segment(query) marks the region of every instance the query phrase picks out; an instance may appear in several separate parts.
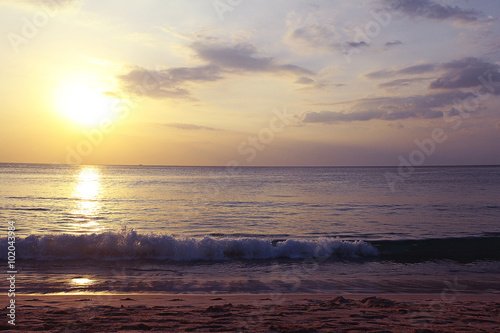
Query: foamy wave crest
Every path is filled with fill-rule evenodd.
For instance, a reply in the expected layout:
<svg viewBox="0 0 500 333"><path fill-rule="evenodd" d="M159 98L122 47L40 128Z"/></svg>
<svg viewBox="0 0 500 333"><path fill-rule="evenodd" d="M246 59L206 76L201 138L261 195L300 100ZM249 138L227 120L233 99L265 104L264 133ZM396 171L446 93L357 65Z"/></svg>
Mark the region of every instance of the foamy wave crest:
<svg viewBox="0 0 500 333"><path fill-rule="evenodd" d="M17 258L42 260L57 259L122 259L129 260L144 259L186 261L201 260L261 259L286 258L296 259L303 258L352 258L369 257L378 255L378 251L369 244L363 241L345 241L328 238L320 238L313 240L290 239L281 241L274 241L262 238L218 238L206 237L201 239L184 237L175 237L168 235L143 235L133 231L119 233L113 232L107 232L99 234L75 235L68 234L48 235L33 235L17 240L16 247ZM3 257L7 252L6 239L3 239L0 248L5 247L1 252Z"/></svg>

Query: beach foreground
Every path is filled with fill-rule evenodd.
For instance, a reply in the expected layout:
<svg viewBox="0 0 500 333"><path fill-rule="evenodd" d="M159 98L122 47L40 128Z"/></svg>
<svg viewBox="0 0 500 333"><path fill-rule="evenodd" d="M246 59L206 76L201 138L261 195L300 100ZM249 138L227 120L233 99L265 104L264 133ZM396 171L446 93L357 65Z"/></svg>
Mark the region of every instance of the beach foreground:
<svg viewBox="0 0 500 333"><path fill-rule="evenodd" d="M16 297L16 329L26 332L35 331L66 332L157 331L179 331L212 332L235 331L262 332L334 332L338 331L399 332L495 332L500 326L500 303L498 295L455 295L451 294L415 295L331 295L305 294L295 295L237 294L209 295L177 294L173 295L159 294L152 295L138 294L115 295L105 294L82 294L78 295L33 295ZM0 327L3 331L14 328L4 320Z"/></svg>

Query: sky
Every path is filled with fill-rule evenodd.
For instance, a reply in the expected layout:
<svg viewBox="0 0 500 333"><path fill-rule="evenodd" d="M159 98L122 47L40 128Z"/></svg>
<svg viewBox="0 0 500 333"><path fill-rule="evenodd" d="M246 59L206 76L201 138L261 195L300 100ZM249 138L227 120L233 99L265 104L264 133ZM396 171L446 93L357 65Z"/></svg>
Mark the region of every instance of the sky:
<svg viewBox="0 0 500 333"><path fill-rule="evenodd" d="M83 164L318 166L395 166L500 164L500 1L394 0L329 1L325 0L140 0L0 0L0 72L2 77L0 107L0 162Z"/></svg>

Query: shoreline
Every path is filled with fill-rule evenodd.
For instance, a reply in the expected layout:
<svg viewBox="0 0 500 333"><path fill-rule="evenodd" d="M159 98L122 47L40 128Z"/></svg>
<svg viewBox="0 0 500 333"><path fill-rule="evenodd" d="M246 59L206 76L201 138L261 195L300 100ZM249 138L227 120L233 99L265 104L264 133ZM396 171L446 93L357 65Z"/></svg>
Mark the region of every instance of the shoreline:
<svg viewBox="0 0 500 333"><path fill-rule="evenodd" d="M449 292L445 294L251 294L98 294L87 293L74 295L16 295L16 328L25 331L42 331L55 332L77 330L84 332L113 331L190 331L205 332L216 331L289 332L374 331L386 330L392 332L429 332L480 331L492 332L500 326L500 296L496 294L466 294ZM0 330L14 329L5 319L0 325Z"/></svg>

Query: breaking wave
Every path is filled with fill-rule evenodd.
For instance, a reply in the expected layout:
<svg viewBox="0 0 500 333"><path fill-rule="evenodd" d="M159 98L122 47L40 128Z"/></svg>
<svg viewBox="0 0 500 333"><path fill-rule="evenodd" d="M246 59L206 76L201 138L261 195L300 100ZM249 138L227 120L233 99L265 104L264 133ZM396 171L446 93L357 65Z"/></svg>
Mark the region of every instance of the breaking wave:
<svg viewBox="0 0 500 333"><path fill-rule="evenodd" d="M275 240L263 238L232 238L228 237L222 238L207 237L203 238L176 237L169 235L148 235L140 234L134 231L126 232L107 232L99 234L84 234L80 235L66 234L32 235L16 241L16 254L18 259L55 260L62 259L71 259L76 260L95 259L112 260L116 259L127 260L137 260L141 259L185 261L208 260L263 259L288 258L292 259L309 258L328 258L353 259L377 256L378 252L373 246L363 241L348 241L330 238L320 238L313 240L294 239L280 240ZM6 239L4 238L0 246L2 254L5 258L7 252Z"/></svg>
<svg viewBox="0 0 500 333"><path fill-rule="evenodd" d="M274 239L261 236L245 236L239 237L218 235L201 238L183 237L161 234L141 234L133 231L109 232L97 234L58 234L34 235L16 239L16 259L52 260L85 260L89 259L106 260L137 260L214 261L252 259L299 259L314 258L319 260L330 259L348 260L371 259L404 262L420 262L432 260L451 260L465 262L477 260L500 260L500 236L433 239L354 241L325 237L313 239ZM0 238L0 257L7 260L8 244L6 238Z"/></svg>

